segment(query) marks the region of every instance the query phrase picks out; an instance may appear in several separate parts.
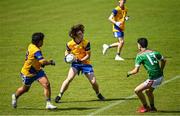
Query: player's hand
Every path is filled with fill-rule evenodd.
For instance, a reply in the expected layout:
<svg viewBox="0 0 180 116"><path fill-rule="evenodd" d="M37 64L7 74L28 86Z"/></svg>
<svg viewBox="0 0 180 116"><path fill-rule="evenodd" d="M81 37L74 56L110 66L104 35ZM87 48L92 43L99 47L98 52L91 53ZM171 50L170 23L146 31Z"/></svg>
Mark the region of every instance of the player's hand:
<svg viewBox="0 0 180 116"><path fill-rule="evenodd" d="M131 74L129 71L127 74L127 76L128 78Z"/></svg>
<svg viewBox="0 0 180 116"><path fill-rule="evenodd" d="M119 27L122 23L123 22L115 22L115 25Z"/></svg>
<svg viewBox="0 0 180 116"><path fill-rule="evenodd" d="M54 65L55 67L55 61L51 60L49 61L50 63L50 65Z"/></svg>
<svg viewBox="0 0 180 116"><path fill-rule="evenodd" d="M128 21L129 20L129 16L126 16L125 19L125 21Z"/></svg>
<svg viewBox="0 0 180 116"><path fill-rule="evenodd" d="M77 59L76 58L74 62L81 64L83 62L81 60Z"/></svg>

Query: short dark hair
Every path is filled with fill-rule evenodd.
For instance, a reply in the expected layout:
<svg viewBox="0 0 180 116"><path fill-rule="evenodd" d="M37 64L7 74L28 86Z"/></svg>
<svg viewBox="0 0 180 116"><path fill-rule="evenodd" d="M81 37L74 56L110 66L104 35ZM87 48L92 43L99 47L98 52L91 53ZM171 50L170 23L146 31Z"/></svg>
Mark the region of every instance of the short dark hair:
<svg viewBox="0 0 180 116"><path fill-rule="evenodd" d="M38 33L34 33L32 36L32 43L36 45L40 42L39 41L43 40L44 38L44 34L40 32L36 32Z"/></svg>
<svg viewBox="0 0 180 116"><path fill-rule="evenodd" d="M80 24L79 24L72 26L70 31L69 32L69 36L74 39L77 35L78 30L79 31L83 31L81 32L84 33L84 25Z"/></svg>
<svg viewBox="0 0 180 116"><path fill-rule="evenodd" d="M141 45L142 48L147 48L148 44L148 42L147 38L143 38L145 37L141 38L138 38L137 42Z"/></svg>

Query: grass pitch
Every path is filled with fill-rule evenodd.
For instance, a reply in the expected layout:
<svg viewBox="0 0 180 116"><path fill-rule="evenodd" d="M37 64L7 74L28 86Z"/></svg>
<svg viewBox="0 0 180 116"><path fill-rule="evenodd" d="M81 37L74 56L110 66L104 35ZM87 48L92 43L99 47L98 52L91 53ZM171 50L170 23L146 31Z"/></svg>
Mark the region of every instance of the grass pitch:
<svg viewBox="0 0 180 116"><path fill-rule="evenodd" d="M136 41L138 37L147 37L149 40L149 48L151 48L161 52L167 59L167 65L164 72L165 76L165 81L178 77L176 80L170 81L157 89L155 92L155 102L159 112L152 114L155 115L180 115L180 91L180 81L179 77L180 73L180 47L179 39L180 35L179 31L180 27L179 23L180 15L180 0L137 0L128 0L126 6L128 7L130 19L126 24L125 39L125 45L123 49L122 56L126 60L123 62L114 61L115 52L116 50L111 49L104 57L102 54L102 45L105 43L111 43L117 40L112 37L111 25L107 18L110 14L112 10L116 5L116 1L104 0L47 0L1 0L0 3L0 114L3 115L88 115L92 114L103 115L137 115L136 110L140 103L137 97L132 97L134 88L146 79L146 72L142 66L141 71L136 75L130 78L126 78L126 74L134 65L134 61L137 51ZM97 101L95 94L88 81L83 75L77 76L71 84L69 88L65 93L62 99L62 103L57 105L59 109L52 111L45 110L45 105L42 87L37 82L33 83L32 87L29 92L20 97L17 110L11 107L11 95L21 84L21 79L19 75L25 56L27 46L31 40L32 33L41 31L46 34L45 43L42 49L44 56L48 59L54 59L57 64L55 67L46 67L45 70L48 77L51 83L52 93L52 101L57 94L61 85L67 74L69 66L63 61L66 42L70 40L68 36L68 32L71 26L78 23L81 23L85 25L85 37L91 41L91 45L92 55L91 59L102 94L107 98L107 101L101 102ZM153 113L146 113L150 115Z"/></svg>

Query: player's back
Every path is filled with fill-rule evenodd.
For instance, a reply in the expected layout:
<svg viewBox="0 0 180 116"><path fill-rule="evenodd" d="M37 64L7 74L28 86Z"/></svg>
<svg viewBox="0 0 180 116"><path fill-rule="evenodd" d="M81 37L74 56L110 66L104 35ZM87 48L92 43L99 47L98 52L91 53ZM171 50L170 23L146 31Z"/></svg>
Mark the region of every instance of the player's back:
<svg viewBox="0 0 180 116"><path fill-rule="evenodd" d="M28 49L26 53L26 58L24 64L22 68L21 73L26 76L32 76L36 74L36 72L40 70L41 69L41 65L37 59L35 57L35 53L41 50L33 44L30 44L28 47Z"/></svg>
<svg viewBox="0 0 180 116"><path fill-rule="evenodd" d="M145 50L147 51L138 54L137 57L140 61L141 59L141 62L144 66L147 71L148 71L149 77L155 79L153 78L157 78L163 75L163 71L162 73L159 63L159 60L163 59L162 58L161 54L158 52L150 50Z"/></svg>

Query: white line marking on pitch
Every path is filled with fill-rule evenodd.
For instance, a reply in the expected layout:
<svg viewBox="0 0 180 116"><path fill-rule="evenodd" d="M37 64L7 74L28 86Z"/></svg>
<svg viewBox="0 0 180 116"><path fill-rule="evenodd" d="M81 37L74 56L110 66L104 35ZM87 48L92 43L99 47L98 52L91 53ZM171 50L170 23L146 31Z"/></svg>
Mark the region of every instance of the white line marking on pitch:
<svg viewBox="0 0 180 116"><path fill-rule="evenodd" d="M89 116L92 116L106 110L115 106L122 103L126 102L126 99L134 98L136 96L134 93L133 95L126 97L125 100L118 101L107 106L103 107L99 109L94 112L90 113ZM180 75L176 76L168 80L163 82L160 86L164 85L170 82L179 78L180 78Z"/></svg>

